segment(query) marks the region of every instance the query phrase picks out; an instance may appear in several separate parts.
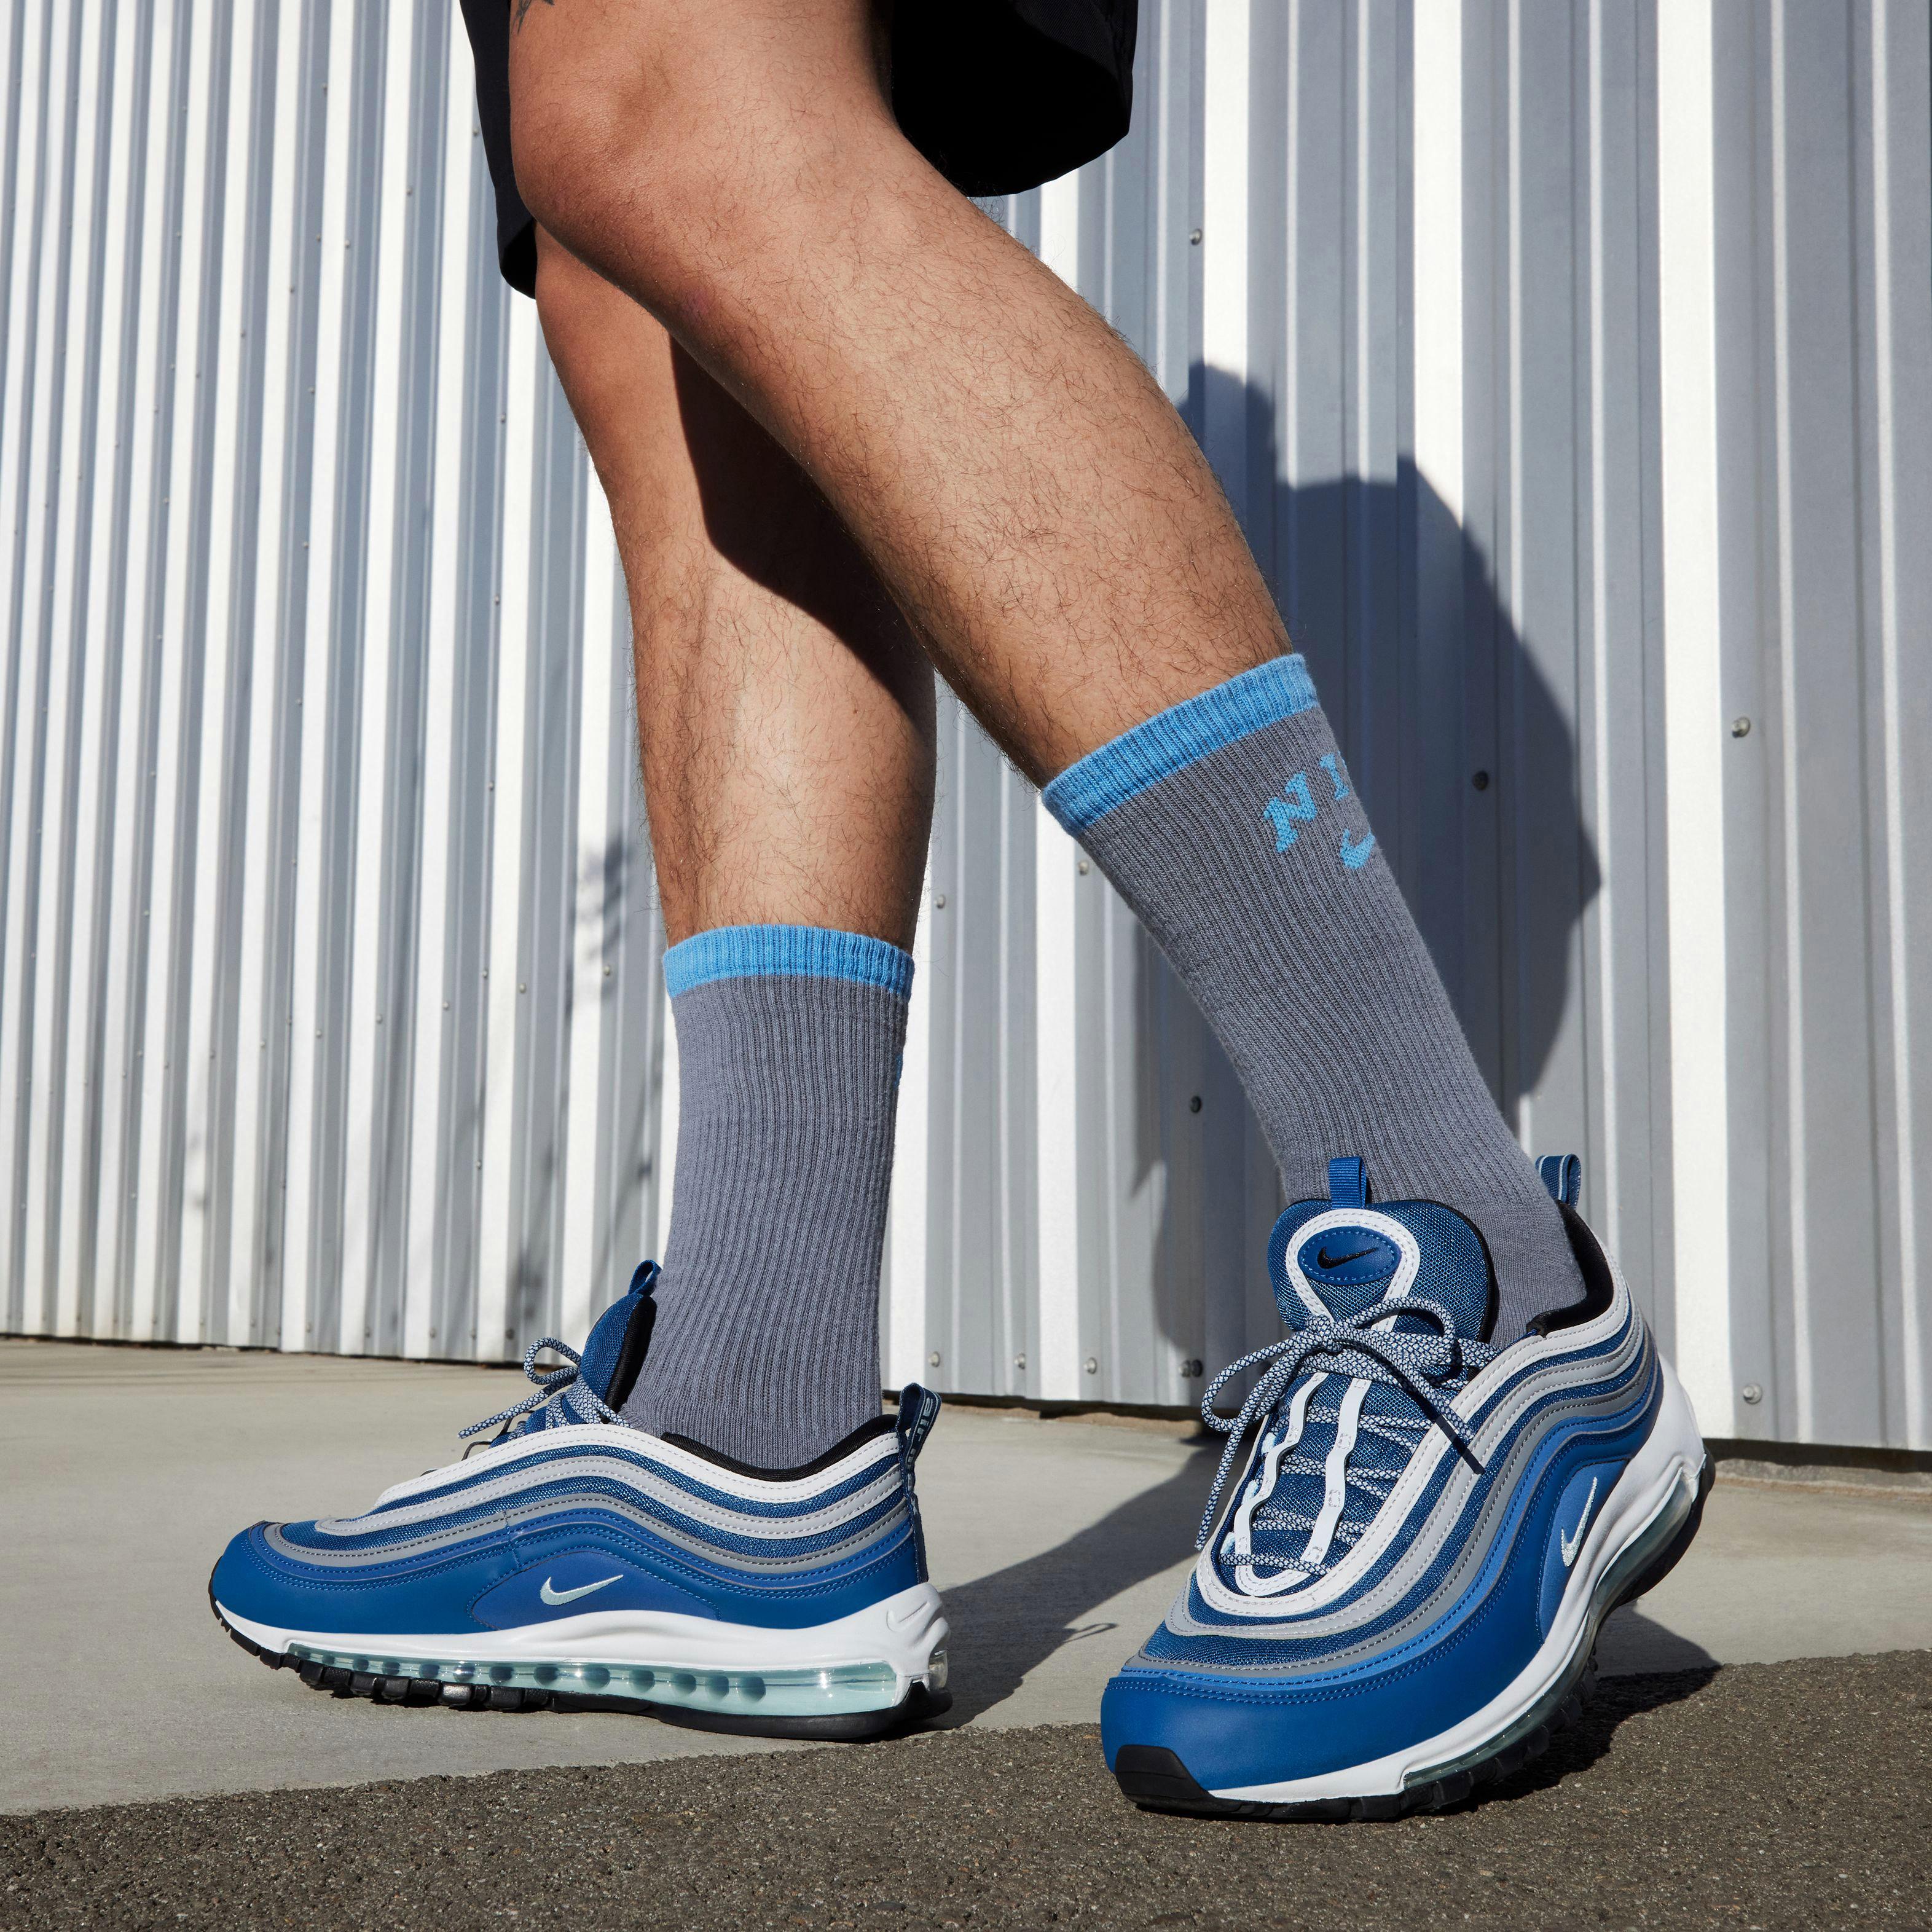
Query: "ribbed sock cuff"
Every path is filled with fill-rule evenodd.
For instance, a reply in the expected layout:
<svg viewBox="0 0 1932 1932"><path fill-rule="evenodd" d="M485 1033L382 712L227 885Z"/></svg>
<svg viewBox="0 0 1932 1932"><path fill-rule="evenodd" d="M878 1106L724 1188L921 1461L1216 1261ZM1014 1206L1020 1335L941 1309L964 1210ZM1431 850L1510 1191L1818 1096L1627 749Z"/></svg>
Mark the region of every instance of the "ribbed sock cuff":
<svg viewBox="0 0 1932 1932"><path fill-rule="evenodd" d="M790 976L838 979L878 987L904 1000L910 996L914 968L912 957L896 946L867 935L807 926L760 925L718 928L702 932L668 950L663 958L666 991L674 997L714 981L736 977Z"/></svg>
<svg viewBox="0 0 1932 1932"><path fill-rule="evenodd" d="M665 955L682 1066L676 1194L651 1348L623 1413L652 1432L678 1432L762 1468L786 1468L808 1460L878 1411L878 1286L890 1183L897 1081L908 1022L912 960L899 949L866 936L812 928L755 926L699 934Z"/></svg>
<svg viewBox="0 0 1932 1932"><path fill-rule="evenodd" d="M1101 817L1161 780L1232 742L1317 705L1317 697L1304 658L1297 654L1270 661L1152 717L1077 761L1048 785L1041 795L1048 809L1066 831L1076 836Z"/></svg>

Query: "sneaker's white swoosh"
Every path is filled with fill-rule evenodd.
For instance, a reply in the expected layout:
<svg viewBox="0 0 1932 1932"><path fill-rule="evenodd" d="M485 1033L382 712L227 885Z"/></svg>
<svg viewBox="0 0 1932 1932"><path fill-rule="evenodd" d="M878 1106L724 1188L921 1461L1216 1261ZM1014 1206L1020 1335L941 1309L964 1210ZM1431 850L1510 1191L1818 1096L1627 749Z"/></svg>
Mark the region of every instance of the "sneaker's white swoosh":
<svg viewBox="0 0 1932 1932"><path fill-rule="evenodd" d="M560 1605L583 1597L622 1580L622 1573L576 1588L560 1591L554 1588L548 1576L540 1588L539 1594L542 1602L548 1605Z"/></svg>
<svg viewBox="0 0 1932 1932"><path fill-rule="evenodd" d="M1573 1566L1582 1542L1584 1530L1590 1518L1598 1486L1597 1478L1593 1478L1583 1510L1574 1534L1564 1534L1561 1539L1561 1552L1565 1568Z"/></svg>

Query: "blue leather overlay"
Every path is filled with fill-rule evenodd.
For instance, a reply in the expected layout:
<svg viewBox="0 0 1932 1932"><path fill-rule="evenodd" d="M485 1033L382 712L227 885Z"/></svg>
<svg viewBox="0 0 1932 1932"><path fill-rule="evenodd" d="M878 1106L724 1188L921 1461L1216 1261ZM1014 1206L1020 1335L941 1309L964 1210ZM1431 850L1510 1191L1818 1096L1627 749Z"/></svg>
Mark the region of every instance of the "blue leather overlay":
<svg viewBox="0 0 1932 1932"><path fill-rule="evenodd" d="M259 1524L234 1538L215 1568L210 1587L218 1604L242 1616L271 1626L311 1631L388 1635L457 1632L474 1627L469 1606L513 1571L516 1562L506 1540L471 1544L411 1568L387 1565L380 1571L292 1564L268 1546Z"/></svg>
<svg viewBox="0 0 1932 1932"><path fill-rule="evenodd" d="M1102 1747L1110 1768L1124 1744L1153 1745L1173 1750L1202 1786L1216 1791L1314 1777L1382 1757L1446 1730L1498 1694L1526 1667L1542 1640L1539 1618L1546 1552L1575 1477L1594 1468L1621 1469L1650 1435L1660 1400L1661 1379L1652 1375L1640 1401L1618 1418L1553 1429L1518 1486L1508 1516L1477 1579L1431 1627L1397 1651L1359 1666L1295 1676L1198 1672L1130 1665L1110 1682L1102 1700Z"/></svg>
<svg viewBox="0 0 1932 1932"><path fill-rule="evenodd" d="M500 1530L436 1556L346 1568L294 1562L268 1546L260 1524L232 1540L211 1580L217 1602L256 1623L314 1632L394 1635L444 1634L505 1625L485 1623L476 1612L499 1586L523 1572L587 1552L609 1560L609 1568L652 1577L694 1601L682 1608L733 1622L773 1628L800 1628L847 1616L922 1581L919 1546L910 1520L848 1558L774 1577L741 1572L648 1540L627 1517L581 1504L512 1535ZM540 1574L527 1586L534 1600L543 1582Z"/></svg>
<svg viewBox="0 0 1932 1932"><path fill-rule="evenodd" d="M1544 1558L1538 1614L1538 1637L1548 1635L1565 1588L1598 1514L1623 1470L1622 1462L1599 1461L1576 1469L1570 1478L1557 1504Z"/></svg>
<svg viewBox="0 0 1932 1932"><path fill-rule="evenodd" d="M497 1630L601 1611L664 1612L715 1619L717 1611L703 1598L652 1573L594 1550L579 1549L542 1560L487 1592L472 1607L476 1621Z"/></svg>

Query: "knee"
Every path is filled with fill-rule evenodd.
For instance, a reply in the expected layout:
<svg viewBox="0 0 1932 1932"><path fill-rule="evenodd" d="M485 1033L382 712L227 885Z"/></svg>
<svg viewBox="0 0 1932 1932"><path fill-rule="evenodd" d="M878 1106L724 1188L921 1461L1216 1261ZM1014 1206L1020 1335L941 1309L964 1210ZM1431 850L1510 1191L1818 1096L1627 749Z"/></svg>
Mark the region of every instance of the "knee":
<svg viewBox="0 0 1932 1932"><path fill-rule="evenodd" d="M646 70L631 65L585 62L569 52L547 48L543 62L519 64L512 93L512 149L518 189L540 226L579 257L597 266L596 244L610 231L614 199L657 146L653 124L664 106Z"/></svg>
<svg viewBox="0 0 1932 1932"><path fill-rule="evenodd" d="M715 77L703 71L704 50L690 39L656 40L642 33L618 48L544 49L542 62L525 62L514 74L512 143L518 188L538 223L576 256L660 311L676 309L706 272L700 238L729 229L728 200L742 194L745 160L733 140L736 117L720 112Z"/></svg>
<svg viewBox="0 0 1932 1932"><path fill-rule="evenodd" d="M781 250L814 219L807 204L855 160L866 138L899 141L873 60L867 8L782 7L760 11L715 0L653 0L650 6L608 10L606 24L572 39L548 17L512 38L512 145L518 188L538 222L574 254L676 325L729 300L727 284L736 268L766 250Z"/></svg>

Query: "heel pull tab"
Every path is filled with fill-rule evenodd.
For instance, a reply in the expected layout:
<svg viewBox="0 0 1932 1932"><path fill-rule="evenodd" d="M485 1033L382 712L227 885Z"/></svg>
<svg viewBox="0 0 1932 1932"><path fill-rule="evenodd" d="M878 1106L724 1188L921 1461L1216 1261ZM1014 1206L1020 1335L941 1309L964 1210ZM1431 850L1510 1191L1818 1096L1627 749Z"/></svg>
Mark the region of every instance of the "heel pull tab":
<svg viewBox="0 0 1932 1932"><path fill-rule="evenodd" d="M1359 1157L1337 1157L1330 1160L1328 1166L1330 1202L1336 1208L1361 1208L1368 1205L1368 1191L1364 1161Z"/></svg>
<svg viewBox="0 0 1932 1932"><path fill-rule="evenodd" d="M1580 1160L1575 1154L1542 1156L1537 1162L1538 1176L1552 1198L1561 1205L1574 1209L1580 1196L1582 1172Z"/></svg>
<svg viewBox="0 0 1932 1932"><path fill-rule="evenodd" d="M939 1393L915 1383L906 1385L900 1393L896 1428L902 1459L908 1470L917 1457L942 1406Z"/></svg>

